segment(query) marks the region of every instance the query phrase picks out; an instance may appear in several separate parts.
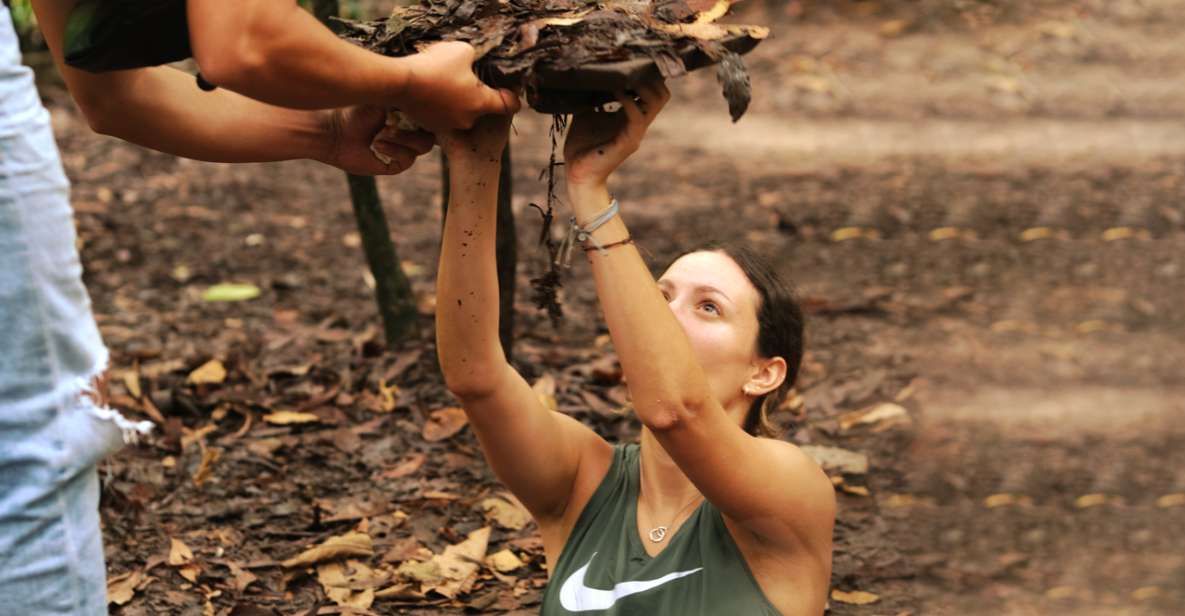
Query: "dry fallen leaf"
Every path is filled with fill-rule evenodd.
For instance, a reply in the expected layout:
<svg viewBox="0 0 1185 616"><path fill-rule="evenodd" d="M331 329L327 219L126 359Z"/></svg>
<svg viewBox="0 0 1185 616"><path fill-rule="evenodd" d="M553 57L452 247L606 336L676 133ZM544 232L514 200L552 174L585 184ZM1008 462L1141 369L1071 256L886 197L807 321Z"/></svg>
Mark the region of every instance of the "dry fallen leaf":
<svg viewBox="0 0 1185 616"><path fill-rule="evenodd" d="M199 574L201 573L201 568L196 562L180 566L177 571L182 577L192 583L195 583Z"/></svg>
<svg viewBox="0 0 1185 616"><path fill-rule="evenodd" d="M1174 493L1162 496L1157 499L1156 504L1158 508L1165 508L1185 506L1185 493Z"/></svg>
<svg viewBox="0 0 1185 616"><path fill-rule="evenodd" d="M277 425L287 425L311 423L315 423L320 421L320 417L314 414L305 412L285 411L277 411L264 416L263 418L266 422Z"/></svg>
<svg viewBox="0 0 1185 616"><path fill-rule="evenodd" d="M232 573L234 580L234 585L236 590L241 593L252 583L258 579L254 574L240 566L239 564L232 561L225 562Z"/></svg>
<svg viewBox="0 0 1185 616"><path fill-rule="evenodd" d="M556 392L557 386L554 377L550 374L545 374L532 385L532 389L536 394L538 398L545 408L552 411L557 410Z"/></svg>
<svg viewBox="0 0 1185 616"><path fill-rule="evenodd" d="M107 584L107 594L108 602L121 606L126 604L134 597L135 589L143 577L143 572L137 569L132 571L121 574L108 579Z"/></svg>
<svg viewBox="0 0 1185 616"><path fill-rule="evenodd" d="M210 384L219 384L224 382L227 375L227 372L222 362L216 359L212 359L199 367L190 373L187 378L188 383L197 385Z"/></svg>
<svg viewBox="0 0 1185 616"><path fill-rule="evenodd" d="M1089 508L1106 504L1109 500L1109 497L1105 494L1089 494L1078 497L1075 501L1075 507L1081 509Z"/></svg>
<svg viewBox="0 0 1185 616"><path fill-rule="evenodd" d="M837 471L847 474L864 474L868 472L869 466L868 459L865 454L834 447L807 445L801 445L800 449L811 457L826 471Z"/></svg>
<svg viewBox="0 0 1185 616"><path fill-rule="evenodd" d="M1046 597L1053 599L1065 599L1070 598L1077 594L1077 590L1071 586L1058 586L1048 589L1045 593Z"/></svg>
<svg viewBox="0 0 1185 616"><path fill-rule="evenodd" d="M909 21L902 19L893 19L881 23L879 29L879 33L886 38L893 38L902 35L912 25Z"/></svg>
<svg viewBox="0 0 1185 616"><path fill-rule="evenodd" d="M1027 496L1021 496L1005 493L1001 493L988 496L984 501L984 506L990 509L1005 506L1015 505L1030 506L1033 502L1031 497Z"/></svg>
<svg viewBox="0 0 1185 616"><path fill-rule="evenodd" d="M193 562L194 556L189 547L183 542L175 538L170 538L170 549L167 561L167 564L171 566L181 566Z"/></svg>
<svg viewBox="0 0 1185 616"><path fill-rule="evenodd" d="M504 549L499 552L487 557L486 562L491 568L500 573L506 573L516 570L524 565L523 561L511 551L508 549Z"/></svg>
<svg viewBox="0 0 1185 616"><path fill-rule="evenodd" d="M317 577L329 598L340 606L364 610L368 610L374 602L376 587L386 583L389 576L377 573L361 562L354 560L349 560L344 563L340 562L323 563L317 567Z"/></svg>
<svg viewBox="0 0 1185 616"><path fill-rule="evenodd" d="M193 476L194 484L200 486L208 479L214 464L220 457L223 450L220 448L211 447L203 450L200 463Z"/></svg>
<svg viewBox="0 0 1185 616"><path fill-rule="evenodd" d="M877 602L879 600L879 596L873 593L862 591L850 591L850 592L834 589L831 593L831 598L837 602L858 605L865 605Z"/></svg>
<svg viewBox="0 0 1185 616"><path fill-rule="evenodd" d="M395 466L380 473L379 477L385 479L397 479L411 474L418 470L423 464L425 460L424 454L420 453L412 453L395 465Z"/></svg>
<svg viewBox="0 0 1185 616"><path fill-rule="evenodd" d="M210 302L233 302L244 301L256 298L262 293L256 285L249 284L224 283L213 285L204 291L202 297L203 301Z"/></svg>
<svg viewBox="0 0 1185 616"><path fill-rule="evenodd" d="M1101 236L1103 240L1108 242L1134 238L1141 239L1150 239L1151 235L1149 230L1129 227L1116 227L1105 230Z"/></svg>
<svg viewBox="0 0 1185 616"><path fill-rule="evenodd" d="M875 240L880 238L879 230L860 227L842 227L835 230L831 235L832 242L839 242L862 238ZM816 77L815 78L803 80L803 84L809 86L806 88L815 91L826 91L831 88L827 81Z"/></svg>
<svg viewBox="0 0 1185 616"><path fill-rule="evenodd" d="M870 492L866 486L857 486L849 485L845 483L841 483L839 486L842 491L846 493L861 496L870 496Z"/></svg>
<svg viewBox="0 0 1185 616"><path fill-rule="evenodd" d="M467 539L458 544L446 547L443 553L432 558L432 564L436 565L440 580L423 584L421 589L425 592L431 590L449 598L454 598L459 594L467 592L473 583L477 572L484 561L491 531L489 526L470 532Z"/></svg>
<svg viewBox="0 0 1185 616"><path fill-rule="evenodd" d="M458 407L446 407L432 412L422 428L422 435L425 440L431 442L438 442L450 438L462 430L468 423L464 410Z"/></svg>
<svg viewBox="0 0 1185 616"><path fill-rule="evenodd" d="M933 505L933 502L928 499L919 498L908 494L890 494L877 501L882 503L889 508L895 508L928 507Z"/></svg>
<svg viewBox="0 0 1185 616"><path fill-rule="evenodd" d="M1025 230L1020 234L1019 239L1024 242L1029 242L1054 237L1054 229L1047 227L1034 227Z"/></svg>
<svg viewBox="0 0 1185 616"><path fill-rule="evenodd" d="M384 413L389 413L395 410L397 406L398 396L400 390L396 385L388 386L385 381L379 382L379 395L380 403L379 410Z"/></svg>
<svg viewBox="0 0 1185 616"><path fill-rule="evenodd" d="M129 393L133 398L138 399L142 397L142 391L139 373L137 369L123 371L121 375L124 384Z"/></svg>
<svg viewBox="0 0 1185 616"><path fill-rule="evenodd" d="M487 498L480 503L481 509L486 513L487 517L493 520L500 527L511 530L522 530L532 519L529 512L521 505L501 498Z"/></svg>
<svg viewBox="0 0 1185 616"><path fill-rule="evenodd" d="M839 417L839 423L841 430L847 431L856 426L863 425L876 425L875 431L880 431L896 425L907 424L911 421L907 410L898 404L890 403L883 403L872 408L845 414Z"/></svg>
<svg viewBox="0 0 1185 616"><path fill-rule="evenodd" d="M1145 601L1157 598L1162 594L1160 588L1156 586L1145 586L1136 589L1131 593L1131 597L1137 601Z"/></svg>
<svg viewBox="0 0 1185 616"><path fill-rule="evenodd" d="M211 423L199 428L191 430L182 426L182 437L180 440L182 450L188 449L191 445L204 441L205 437L217 429L217 424Z"/></svg>
<svg viewBox="0 0 1185 616"><path fill-rule="evenodd" d="M928 235L929 239L936 242L962 238L971 239L974 234L973 231L956 227L948 227L933 228Z"/></svg>
<svg viewBox="0 0 1185 616"><path fill-rule="evenodd" d="M422 586L426 587L438 583L443 579L440 570L439 564L433 560L427 561L407 560L402 562L396 571L397 575L405 579L420 582Z"/></svg>
<svg viewBox="0 0 1185 616"><path fill-rule="evenodd" d="M343 535L330 538L321 544L308 549L296 556L281 563L283 567L290 568L305 566L346 556L363 556L368 557L373 555L373 545L371 537L365 533L355 532L350 532Z"/></svg>

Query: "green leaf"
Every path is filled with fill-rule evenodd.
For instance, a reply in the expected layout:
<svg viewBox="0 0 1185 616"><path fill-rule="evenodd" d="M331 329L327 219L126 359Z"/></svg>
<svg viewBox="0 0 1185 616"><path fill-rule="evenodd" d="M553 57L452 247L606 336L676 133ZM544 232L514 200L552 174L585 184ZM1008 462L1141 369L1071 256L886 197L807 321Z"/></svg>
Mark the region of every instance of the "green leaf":
<svg viewBox="0 0 1185 616"><path fill-rule="evenodd" d="M230 302L250 300L258 297L261 293L259 288L252 284L223 283L212 286L205 290L202 296L203 301L210 302Z"/></svg>

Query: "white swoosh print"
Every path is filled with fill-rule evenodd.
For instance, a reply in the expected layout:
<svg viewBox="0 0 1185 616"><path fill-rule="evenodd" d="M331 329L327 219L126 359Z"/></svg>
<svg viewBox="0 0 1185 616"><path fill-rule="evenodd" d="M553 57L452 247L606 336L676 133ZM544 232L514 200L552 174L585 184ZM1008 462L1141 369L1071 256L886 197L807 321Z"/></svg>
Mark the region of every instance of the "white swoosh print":
<svg viewBox="0 0 1185 616"><path fill-rule="evenodd" d="M686 571L678 571L653 580L643 580L618 583L610 590L592 589L584 584L585 575L596 554L595 552L589 562L569 576L560 589L560 600L563 608L571 612L598 610L606 610L612 607L619 599L658 587L670 581L702 571L702 567Z"/></svg>

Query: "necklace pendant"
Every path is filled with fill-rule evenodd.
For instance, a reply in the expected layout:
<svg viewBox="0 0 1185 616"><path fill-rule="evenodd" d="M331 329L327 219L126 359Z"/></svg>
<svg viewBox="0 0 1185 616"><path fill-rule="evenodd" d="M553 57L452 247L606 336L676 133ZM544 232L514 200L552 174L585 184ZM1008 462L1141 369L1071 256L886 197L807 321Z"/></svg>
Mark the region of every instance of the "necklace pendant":
<svg viewBox="0 0 1185 616"><path fill-rule="evenodd" d="M659 526L649 530L649 538L652 542L657 543L661 542L664 540L668 530L666 526Z"/></svg>

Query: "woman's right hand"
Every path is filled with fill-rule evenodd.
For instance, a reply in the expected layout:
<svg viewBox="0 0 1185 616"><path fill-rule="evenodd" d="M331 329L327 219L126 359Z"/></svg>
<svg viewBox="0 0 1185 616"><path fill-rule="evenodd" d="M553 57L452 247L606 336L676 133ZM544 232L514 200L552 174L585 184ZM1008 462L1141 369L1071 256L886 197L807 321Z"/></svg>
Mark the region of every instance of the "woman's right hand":
<svg viewBox="0 0 1185 616"><path fill-rule="evenodd" d="M565 168L569 189L599 189L604 187L610 174L623 162L638 149L648 128L670 97L670 93L662 80L637 86L638 102L621 91L614 95L623 108L616 113L588 112L578 114L574 117L564 143Z"/></svg>
<svg viewBox="0 0 1185 616"><path fill-rule="evenodd" d="M443 130L435 134L437 142L448 159L451 165L460 165L484 167L500 163L502 152L508 141L512 115L494 114L480 117L471 128L462 130Z"/></svg>

